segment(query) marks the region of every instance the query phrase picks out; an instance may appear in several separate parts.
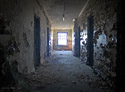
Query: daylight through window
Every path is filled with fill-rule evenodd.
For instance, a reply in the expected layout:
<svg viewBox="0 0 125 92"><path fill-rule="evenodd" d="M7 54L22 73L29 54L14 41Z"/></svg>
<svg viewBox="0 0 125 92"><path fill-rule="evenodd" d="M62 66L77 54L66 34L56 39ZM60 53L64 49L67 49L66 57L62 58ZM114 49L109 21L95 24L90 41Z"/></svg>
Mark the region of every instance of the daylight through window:
<svg viewBox="0 0 125 92"><path fill-rule="evenodd" d="M67 45L67 34L68 36L67 32L59 32L57 33L58 39L58 45Z"/></svg>

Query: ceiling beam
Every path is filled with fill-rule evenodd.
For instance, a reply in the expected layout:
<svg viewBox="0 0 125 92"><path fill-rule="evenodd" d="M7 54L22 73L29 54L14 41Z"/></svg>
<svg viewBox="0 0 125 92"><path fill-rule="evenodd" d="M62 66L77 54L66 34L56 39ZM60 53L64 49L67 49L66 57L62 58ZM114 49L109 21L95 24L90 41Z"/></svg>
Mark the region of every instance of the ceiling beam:
<svg viewBox="0 0 125 92"><path fill-rule="evenodd" d="M88 4L89 0L87 0L81 11L82 12L80 12L78 17L80 17L82 13L83 13L85 9Z"/></svg>

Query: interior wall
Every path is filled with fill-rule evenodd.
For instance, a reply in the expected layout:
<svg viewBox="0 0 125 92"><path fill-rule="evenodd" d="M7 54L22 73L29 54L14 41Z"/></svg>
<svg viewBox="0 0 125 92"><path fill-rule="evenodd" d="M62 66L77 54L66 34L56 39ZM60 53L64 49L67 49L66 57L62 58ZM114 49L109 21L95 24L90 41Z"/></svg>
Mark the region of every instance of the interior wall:
<svg viewBox="0 0 125 92"><path fill-rule="evenodd" d="M53 29L53 50L72 50L72 29ZM67 32L68 34L68 45L66 46L58 46L57 43L57 32Z"/></svg>
<svg viewBox="0 0 125 92"><path fill-rule="evenodd" d="M41 55L40 53L41 61L42 64L46 56L46 50L47 52L46 46L47 46L46 42L47 38L47 34L46 29L47 31L47 26L50 27L49 21L46 16L45 13L38 2L38 0L10 0L12 1L4 0L0 0L0 15L3 19L3 20L8 22L6 22L5 31L6 29L9 33L10 31L9 37L8 35L6 36L10 38L6 42L6 50L11 47L9 47L10 45L13 50L13 48L15 49L11 54L6 57L10 64L13 64L13 62L17 62L17 64L16 64L18 72L23 73L23 74L30 73L35 71L34 64L35 60L34 62L34 16L36 15L40 17L40 35L41 37L40 42L41 42L40 46L41 50L40 48ZM17 45L12 46L9 44L11 40ZM6 33L4 34L5 36L6 34Z"/></svg>
<svg viewBox="0 0 125 92"><path fill-rule="evenodd" d="M73 43L74 47L73 50L74 48L74 54L73 52L74 56L79 57L80 55L80 27L78 25L78 19L76 18L74 22L74 29L73 27L74 33L74 45Z"/></svg>
<svg viewBox="0 0 125 92"><path fill-rule="evenodd" d="M81 15L78 19L79 20L79 24L81 27L81 31L82 33L86 29L88 25L87 24L87 19L90 14L92 14L94 18L94 31L93 35L94 49L94 54L93 52L94 60L94 64L93 68L95 72L105 80L109 80L108 77L110 77L110 81L108 81L107 82L111 85L109 86L114 86L113 83L115 82L111 82L111 80L114 80L116 76L116 64L117 46L117 5L118 0L108 0L110 1L104 0L103 1L97 0L92 0L94 1L89 1L87 5L84 9L83 13ZM82 60L84 60L83 58L87 57L86 54L85 49L86 51L86 46L85 41L83 41L81 46L83 46L83 48L81 48L81 56ZM81 37L84 37L84 35L81 35Z"/></svg>
<svg viewBox="0 0 125 92"><path fill-rule="evenodd" d="M45 12L41 7L40 3L36 2L35 5L35 14L40 17L40 59L41 65L43 63L47 56L47 26L50 30L51 29L51 25L48 18L45 13ZM39 0L35 0L37 1ZM51 30L50 31L51 33Z"/></svg>
<svg viewBox="0 0 125 92"><path fill-rule="evenodd" d="M72 50L74 53L74 41L75 43L74 34L74 27L73 25L72 32Z"/></svg>
<svg viewBox="0 0 125 92"><path fill-rule="evenodd" d="M51 28L51 33L50 37L51 41L51 53L54 49L53 48L53 30L55 30Z"/></svg>

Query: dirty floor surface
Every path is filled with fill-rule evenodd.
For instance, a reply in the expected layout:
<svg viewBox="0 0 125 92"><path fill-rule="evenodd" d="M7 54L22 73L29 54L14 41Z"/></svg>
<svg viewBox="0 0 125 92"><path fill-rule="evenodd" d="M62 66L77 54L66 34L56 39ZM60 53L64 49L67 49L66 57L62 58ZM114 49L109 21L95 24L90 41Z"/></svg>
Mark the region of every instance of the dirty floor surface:
<svg viewBox="0 0 125 92"><path fill-rule="evenodd" d="M73 53L70 51L54 51L49 59L44 62L46 63L44 63L37 69L35 73L28 75L27 76L25 81L25 85L26 87L21 91L18 90L18 92L54 92L109 92L104 89L105 85L104 83L100 83L101 80L95 75L90 67L86 65L82 62L81 62L79 58L73 56Z"/></svg>

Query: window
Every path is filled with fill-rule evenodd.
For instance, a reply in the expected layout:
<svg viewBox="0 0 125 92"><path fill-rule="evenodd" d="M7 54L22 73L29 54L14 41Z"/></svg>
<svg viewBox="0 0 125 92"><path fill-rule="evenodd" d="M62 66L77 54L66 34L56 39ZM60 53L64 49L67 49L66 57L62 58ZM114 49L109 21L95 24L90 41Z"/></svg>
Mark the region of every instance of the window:
<svg viewBox="0 0 125 92"><path fill-rule="evenodd" d="M66 32L58 32L57 35L58 41L58 45L67 45L67 37L68 33Z"/></svg>

